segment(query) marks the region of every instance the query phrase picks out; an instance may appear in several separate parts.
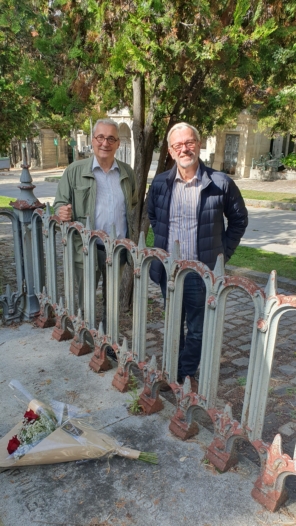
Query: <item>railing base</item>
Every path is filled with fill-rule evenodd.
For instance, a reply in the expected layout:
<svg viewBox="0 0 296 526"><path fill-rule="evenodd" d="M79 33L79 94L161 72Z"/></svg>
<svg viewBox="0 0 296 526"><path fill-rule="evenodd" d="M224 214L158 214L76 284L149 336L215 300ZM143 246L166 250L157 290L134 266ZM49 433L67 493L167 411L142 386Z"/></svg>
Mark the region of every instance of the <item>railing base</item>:
<svg viewBox="0 0 296 526"><path fill-rule="evenodd" d="M40 317L36 318L35 322L38 327L44 329L42 328L47 328L52 327L56 325L56 319L54 318L50 318L39 316Z"/></svg>
<svg viewBox="0 0 296 526"><path fill-rule="evenodd" d="M161 400L157 394L157 398L152 398L148 395L145 392L145 387L144 390L141 394L140 397L139 404L143 407L145 414L150 415L154 413L158 412L162 410L164 406L162 401Z"/></svg>
<svg viewBox="0 0 296 526"><path fill-rule="evenodd" d="M206 457L219 471L223 473L227 471L232 467L237 464L238 461L236 453L229 453L220 449L218 446L220 445L220 439L214 439L207 450Z"/></svg>
<svg viewBox="0 0 296 526"><path fill-rule="evenodd" d="M251 494L254 499L270 511L273 512L277 511L282 504L286 501L288 497L288 493L285 489L281 492L273 490L268 491L264 492L260 486L257 480L255 486L252 491Z"/></svg>
<svg viewBox="0 0 296 526"><path fill-rule="evenodd" d="M113 368L112 367L112 366L106 355L106 351L102 351L101 347L96 347L94 354L91 359L89 363L90 368L95 372L100 372L107 371Z"/></svg>
<svg viewBox="0 0 296 526"><path fill-rule="evenodd" d="M69 340L73 338L73 333L66 329L61 329L57 327L55 327L52 334L52 338L53 338L60 342L60 341L64 341Z"/></svg>
<svg viewBox="0 0 296 526"><path fill-rule="evenodd" d="M198 424L195 422L191 422L193 423L189 424L185 421L180 419L176 415L172 417L169 427L170 431L176 436L182 440L186 440L192 437L197 434L198 434L199 430Z"/></svg>
<svg viewBox="0 0 296 526"><path fill-rule="evenodd" d="M113 386L119 391L123 393L127 392L130 388L131 386L131 382L130 378L129 371L125 371L122 375L118 370L112 381L112 386Z"/></svg>
<svg viewBox="0 0 296 526"><path fill-rule="evenodd" d="M262 443L260 449L260 442L253 443L257 450L266 451L267 455L266 461L262 465L262 470L260 475L254 484L252 492L252 497L269 510L273 512L277 510L288 498L288 494L285 488L285 481L287 476L292 475L296 476L296 465L295 467L296 456L295 451L293 458L282 452L282 439L280 434L275 436L272 444L266 444Z"/></svg>
<svg viewBox="0 0 296 526"><path fill-rule="evenodd" d="M76 341L75 338L71 341L70 350L74 355L78 356L82 356L86 354L88 354L92 352L92 348L86 342L82 343Z"/></svg>

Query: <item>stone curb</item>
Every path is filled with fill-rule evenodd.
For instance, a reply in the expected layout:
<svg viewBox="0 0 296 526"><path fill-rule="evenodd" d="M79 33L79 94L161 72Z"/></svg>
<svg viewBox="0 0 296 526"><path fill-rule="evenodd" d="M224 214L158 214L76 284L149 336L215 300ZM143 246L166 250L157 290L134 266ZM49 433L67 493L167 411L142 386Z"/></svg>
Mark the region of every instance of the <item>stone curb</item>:
<svg viewBox="0 0 296 526"><path fill-rule="evenodd" d="M50 177L45 177L44 181L45 180L47 182L51 182L55 183L57 182L58 184L59 180L60 182L61 176L48 176Z"/></svg>
<svg viewBox="0 0 296 526"><path fill-rule="evenodd" d="M296 203L285 203L274 201L263 200L249 199L244 198L245 204L248 206L258 207L265 208L270 208L284 210L292 211L296 211Z"/></svg>
<svg viewBox="0 0 296 526"><path fill-rule="evenodd" d="M238 267L230 265L226 265L225 268L229 275L240 276L245 277L259 284L261 283L266 284L268 281L270 274L266 273L253 271L249 269L241 267ZM296 281L288 278L277 276L277 284L278 288L282 288L291 292L296 292Z"/></svg>

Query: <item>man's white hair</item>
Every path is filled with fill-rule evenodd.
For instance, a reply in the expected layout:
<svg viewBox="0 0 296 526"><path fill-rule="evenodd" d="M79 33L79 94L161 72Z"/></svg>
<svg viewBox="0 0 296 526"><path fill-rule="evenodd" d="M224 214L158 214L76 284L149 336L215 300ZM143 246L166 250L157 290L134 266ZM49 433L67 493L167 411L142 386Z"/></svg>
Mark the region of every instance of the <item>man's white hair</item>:
<svg viewBox="0 0 296 526"><path fill-rule="evenodd" d="M117 130L117 131L119 135L119 126L117 122L111 119L107 118L103 119L98 119L94 125L93 128L93 136L94 136L96 128L99 124L103 124L110 125L114 126Z"/></svg>
<svg viewBox="0 0 296 526"><path fill-rule="evenodd" d="M197 129L193 126L185 122L181 122L174 125L170 130L167 137L168 145L170 148L170 139L171 135L175 130L180 129L188 128L192 130L198 142L201 140L200 137L200 135Z"/></svg>

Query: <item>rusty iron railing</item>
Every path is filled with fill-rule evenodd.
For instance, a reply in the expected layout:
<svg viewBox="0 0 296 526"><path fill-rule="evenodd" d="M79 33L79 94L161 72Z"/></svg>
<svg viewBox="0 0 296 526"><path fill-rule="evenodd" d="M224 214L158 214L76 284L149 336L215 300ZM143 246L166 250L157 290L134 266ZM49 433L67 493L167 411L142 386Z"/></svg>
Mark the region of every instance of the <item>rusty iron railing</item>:
<svg viewBox="0 0 296 526"><path fill-rule="evenodd" d="M219 255L213 272L201 262L181 260L177 241L172 255L160 249L146 247L143 232L137 245L128 239L116 239L114 229L109 237L105 232L91 230L87 221L85 226L79 222L64 223L50 212L49 206L44 210L37 208L35 199L27 202L31 220L25 224L20 213L20 199L15 203L13 212L9 212L13 226L16 257L22 257L22 265L17 266L18 286L24 288L17 295L8 315L7 294L0 297L0 302L4 307L4 319L8 322L14 317L30 319L38 313L37 322L40 328L54 326L53 337L59 340L71 340L70 349L77 356L93 352L89 367L96 371L103 371L112 368L106 354L109 346L118 354L118 367L113 379L113 385L122 392L128 390L130 383L130 367L136 364L143 373L144 387L139 399L147 415L160 410L163 406L159 393L160 386L165 382L169 384L177 399L177 409L169 425L171 431L184 440L198 433L197 421L203 411L211 418L214 428L213 439L205 455L221 472L226 471L237 462L236 443L246 439L257 451L261 460L261 473L251 494L268 509L274 511L286 500L285 477L296 474L295 460L282 453L281 436L277 434L271 445L261 440L279 321L282 315L296 309L296 296L277 295L276 272L272 272L265 290L247 278L225 276L223 256ZM222 410L217 408L217 396L227 295L234 290L244 290L254 302L254 315L250 357L241 420L234 420L230 403ZM206 289L205 314L198 393L192 392L189 377L182 386L177 383L177 375L183 284L187 272L196 272L203 279ZM155 356L146 361L146 339L149 269L152 259L161 260L167 275L167 288L162 365L159 369ZM120 255L123 250L129 251L134 265L134 282L132 345L129 349L126 338L120 343L119 330L119 313ZM101 323L96 327L96 312L95 251L98 238L104 243L106 254L107 294L107 325L105 334ZM84 293L84 316L75 310L74 257L73 243L74 235L80 235L83 243ZM63 258L64 297L58 298L57 283L56 233L60 229ZM29 179L25 186L25 192L34 190ZM25 177L29 178L25 168Z"/></svg>
<svg viewBox="0 0 296 526"><path fill-rule="evenodd" d="M0 215L7 217L11 220L13 232L17 285L18 290L12 293L10 287L6 287L6 292L0 296L0 305L2 305L3 314L3 318L6 323L17 322L23 319L28 320L39 312L39 303L34 290L33 265L33 257L31 231L32 225L31 223L33 211L38 208L42 209L44 206L35 196L33 192L35 187L32 183L32 179L29 170L25 145L23 145L23 162L19 188L20 190L20 195L17 201L10 203L14 210L0 209ZM36 227L35 238L41 244L42 236L41 223Z"/></svg>

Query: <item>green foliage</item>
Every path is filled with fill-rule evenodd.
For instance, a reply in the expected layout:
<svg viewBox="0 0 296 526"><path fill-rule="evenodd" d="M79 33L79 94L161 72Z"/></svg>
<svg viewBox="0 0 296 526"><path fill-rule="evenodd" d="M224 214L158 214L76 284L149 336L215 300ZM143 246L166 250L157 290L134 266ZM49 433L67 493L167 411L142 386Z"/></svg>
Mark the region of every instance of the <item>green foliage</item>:
<svg viewBox="0 0 296 526"><path fill-rule="evenodd" d="M270 201L274 201L278 202L295 204L296 202L296 194L277 192L270 192L251 190L241 190L241 193L244 199L266 200Z"/></svg>
<svg viewBox="0 0 296 526"><path fill-rule="evenodd" d="M295 279L296 273L296 257L278 254L273 252L269 252L261 249L256 249L249 247L239 246L230 260L228 264L260 272L268 273L276 269L278 275L284 277L291 279Z"/></svg>
<svg viewBox="0 0 296 526"><path fill-rule="evenodd" d="M167 1L153 0L100 1L92 0L39 0L2 0L0 19L0 115L1 119L0 142L1 148L7 148L11 137L22 138L34 134L34 122L50 127L65 138L70 130L81 128L89 134L89 119L95 112L101 117L108 110L127 106L132 114L137 111L137 106L133 107L135 79L142 79L143 89L139 105L143 103L144 120L134 126L136 161L135 165L140 189L140 201L134 219L136 238L145 221L144 193L153 147L160 147L159 171L165 169L166 145L165 138L169 128L177 121L187 121L197 126L203 136L212 134L221 126L232 125L241 109L251 111L264 127L269 126L272 134L287 130L296 134L296 100L295 79L296 49L294 36L296 7L292 0L286 2L238 0L234 2L202 0Z"/></svg>
<svg viewBox="0 0 296 526"><path fill-rule="evenodd" d="M4 196L1 196L0 194L0 208L13 208L10 206L10 202L14 201L17 199L8 197Z"/></svg>
<svg viewBox="0 0 296 526"><path fill-rule="evenodd" d="M237 377L237 382L239 386L243 386L242 387L246 385L247 381L247 378L245 377L239 377L238 379Z"/></svg>
<svg viewBox="0 0 296 526"><path fill-rule="evenodd" d="M146 239L146 246L149 247L154 247L154 234L152 228L150 227L148 231L148 233Z"/></svg>
<svg viewBox="0 0 296 526"><path fill-rule="evenodd" d="M25 136L34 135L36 121L52 128L63 136L68 136L70 129L79 127L85 120L93 104L92 89L88 84L90 75L84 73L84 67L79 66L84 56L84 62L94 59L85 51L85 38L88 27L92 22L91 17L84 18L85 13L81 6L71 13L67 2L48 2L41 0L38 4L33 0L26 1L3 0L1 5L0 26L0 71L1 75L0 92L1 121L0 140L1 147L7 148L12 137L23 139Z"/></svg>
<svg viewBox="0 0 296 526"><path fill-rule="evenodd" d="M234 26L237 30L240 27L243 22L245 17L246 17L250 7L250 3L252 3L248 0L243 0L245 1L238 1L235 9L234 16Z"/></svg>
<svg viewBox="0 0 296 526"><path fill-rule="evenodd" d="M287 388L286 391L288 395L295 395L296 393L296 387L294 388Z"/></svg>
<svg viewBox="0 0 296 526"><path fill-rule="evenodd" d="M287 167L291 168L296 169L296 154L295 152L290 154L289 155L282 159L283 164Z"/></svg>
<svg viewBox="0 0 296 526"><path fill-rule="evenodd" d="M133 374L130 374L129 389L128 393L130 397L129 404L129 409L132 414L138 414L142 412L142 408L139 402L140 402L140 397L138 393L137 379L136 378Z"/></svg>
<svg viewBox="0 0 296 526"><path fill-rule="evenodd" d="M22 138L33 133L34 125L38 109L38 102L31 97L31 92L26 91L24 87L26 83L26 77L21 74L21 68L22 62L27 55L31 53L31 37L33 21L36 16L33 5L29 5L21 1L16 4L13 0L2 0L1 4L0 27L0 118L1 122L0 133L0 146L2 151L8 149L10 140L14 136L22 136ZM41 0L40 5L40 9L42 9L43 3Z"/></svg>
<svg viewBox="0 0 296 526"><path fill-rule="evenodd" d="M295 103L295 47L293 39L293 25L295 17L295 6L291 1L266 5L264 1L211 2L207 0L177 2L156 0L122 2L59 0L51 2L28 0L2 0L0 20L0 68L5 80L5 88L0 93L0 99L7 122L20 121L19 137L29 132L33 122L37 119L59 132L83 126L95 106L101 113L115 106L127 106L132 110L132 82L135 75L142 75L145 80L145 97L146 119L150 113L155 136L155 145L163 137L171 120L187 120L198 126L203 134L210 134L217 127L230 122L240 110L251 106L264 125L271 124L274 130L286 129ZM15 128L5 126L9 135L17 133ZM10 97L13 88L14 99Z"/></svg>

